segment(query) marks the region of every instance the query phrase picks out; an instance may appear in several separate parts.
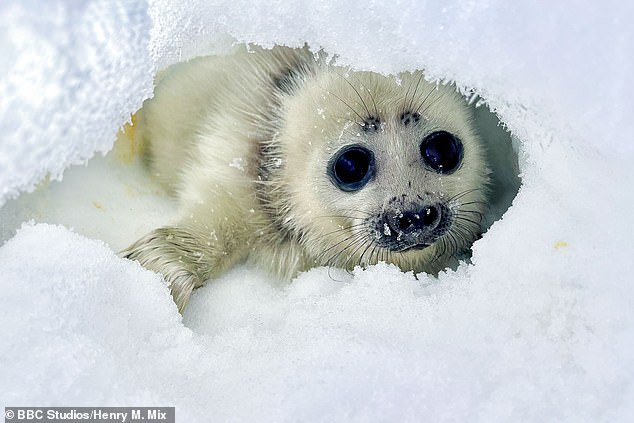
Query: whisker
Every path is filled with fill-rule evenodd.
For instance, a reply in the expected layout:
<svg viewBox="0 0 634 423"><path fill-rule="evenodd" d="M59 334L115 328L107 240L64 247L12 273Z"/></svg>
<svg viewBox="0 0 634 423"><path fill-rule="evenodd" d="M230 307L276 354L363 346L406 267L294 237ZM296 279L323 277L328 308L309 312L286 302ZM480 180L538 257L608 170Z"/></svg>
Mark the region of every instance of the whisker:
<svg viewBox="0 0 634 423"><path fill-rule="evenodd" d="M356 115L357 115L361 122L358 122L352 121L360 127L365 129L365 121L366 119L361 116L358 112L342 99L334 93L330 92L330 94L339 100L345 105Z"/></svg>
<svg viewBox="0 0 634 423"><path fill-rule="evenodd" d="M319 216L316 216L313 218L318 219L330 218L331 219L336 218L340 218L353 220L357 220L362 219L362 217L347 215L323 215Z"/></svg>
<svg viewBox="0 0 634 423"><path fill-rule="evenodd" d="M485 189L479 188L474 188L463 191L462 191L453 196L448 199L448 203L459 199L467 195L477 191L482 191Z"/></svg>
<svg viewBox="0 0 634 423"><path fill-rule="evenodd" d="M446 94L445 92L441 92L439 96L435 99L423 110L418 114L423 115L424 115L426 111L430 109L433 105L440 101Z"/></svg>
<svg viewBox="0 0 634 423"><path fill-rule="evenodd" d="M375 117L378 117L379 113L378 110L374 97L369 88L364 86L373 104L375 112Z"/></svg>
<svg viewBox="0 0 634 423"><path fill-rule="evenodd" d="M352 235L347 237L322 251L316 258L316 260L320 260L321 258L325 256L326 253L334 248L351 239L355 239L361 236L363 234L354 234ZM328 262L328 260L325 261Z"/></svg>
<svg viewBox="0 0 634 423"><path fill-rule="evenodd" d="M365 242L364 238L360 237L356 237L349 243L338 252L330 257L326 262L327 262L329 266L336 266L336 262L340 255L344 253L350 246L355 245L359 242Z"/></svg>
<svg viewBox="0 0 634 423"><path fill-rule="evenodd" d="M466 221L471 223L478 228L480 227L480 223L466 217L458 215L454 215L453 218L457 220L459 220Z"/></svg>
<svg viewBox="0 0 634 423"><path fill-rule="evenodd" d="M373 259L373 258L376 251L378 247L379 246L375 243L373 243L373 247L370 254L368 262L368 264L372 264L377 262Z"/></svg>
<svg viewBox="0 0 634 423"><path fill-rule="evenodd" d="M422 115L422 114L420 111L420 109L424 106L426 102L434 91L437 91L437 86L432 86L430 90L427 95L426 95L417 109L415 113Z"/></svg>
<svg viewBox="0 0 634 423"><path fill-rule="evenodd" d="M367 246L360 256L358 262L359 266L361 266L363 265L362 261L363 257L365 254L369 249L371 247L376 244L370 240L369 240Z"/></svg>
<svg viewBox="0 0 634 423"><path fill-rule="evenodd" d="M352 88L360 100L368 116L371 116L371 113L370 113L368 108L362 97L358 91L350 81L342 75L336 72L334 72L338 75ZM363 122L364 121L366 120L362 118Z"/></svg>
<svg viewBox="0 0 634 423"><path fill-rule="evenodd" d="M341 228L340 228L336 230L315 236L314 240L320 240L330 235L332 235L338 233L344 233L350 231L350 230L355 228L364 226L363 224L359 224L357 225L353 225Z"/></svg>
<svg viewBox="0 0 634 423"><path fill-rule="evenodd" d="M488 206L488 202L484 201L470 201L472 202L468 202L460 203L460 206L466 206L474 204L479 204L484 206Z"/></svg>
<svg viewBox="0 0 634 423"><path fill-rule="evenodd" d="M416 86L411 98L409 102L408 108L409 109L405 111L411 111L413 104L415 98L421 81L423 78L423 74L421 73L416 84ZM406 98L407 100L407 95Z"/></svg>
<svg viewBox="0 0 634 423"><path fill-rule="evenodd" d="M346 268L348 267L348 264L352 258L353 258L357 251L364 247L368 242L371 242L367 238L363 240L358 247L356 247L348 257L343 267Z"/></svg>
<svg viewBox="0 0 634 423"><path fill-rule="evenodd" d="M341 280L337 279L332 276L331 272L333 268L332 266L328 266L327 268L328 276L332 281L341 283L345 281Z"/></svg>
<svg viewBox="0 0 634 423"><path fill-rule="evenodd" d="M466 209L461 208L459 211L459 213L467 213L476 214L482 219L484 215L482 212L476 210Z"/></svg>

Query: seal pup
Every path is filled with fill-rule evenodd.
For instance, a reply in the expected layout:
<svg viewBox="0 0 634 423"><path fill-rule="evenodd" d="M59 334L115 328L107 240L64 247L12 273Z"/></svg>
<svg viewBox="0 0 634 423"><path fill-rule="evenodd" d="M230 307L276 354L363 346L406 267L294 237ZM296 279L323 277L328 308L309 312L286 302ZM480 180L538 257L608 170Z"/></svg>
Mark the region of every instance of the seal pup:
<svg viewBox="0 0 634 423"><path fill-rule="evenodd" d="M474 127L471 109L454 87L426 82L421 72L406 72L394 77L338 67L306 49L245 47L230 56L199 58L172 66L160 76L153 98L146 101L136 115L135 135L145 147L145 158L152 173L178 198L180 221L151 231L120 254L164 275L179 311L183 311L193 290L238 263L248 261L288 279L313 266L327 265L346 269L386 261L415 272L435 273L456 263L480 235L482 217L486 210L489 173L481 140Z"/></svg>

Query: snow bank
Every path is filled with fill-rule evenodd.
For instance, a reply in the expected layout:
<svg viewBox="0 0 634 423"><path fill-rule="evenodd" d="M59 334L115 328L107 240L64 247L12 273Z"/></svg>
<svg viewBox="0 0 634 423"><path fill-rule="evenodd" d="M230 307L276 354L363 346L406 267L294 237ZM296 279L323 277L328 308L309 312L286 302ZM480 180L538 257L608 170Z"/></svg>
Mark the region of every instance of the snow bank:
<svg viewBox="0 0 634 423"><path fill-rule="evenodd" d="M47 1L27 0L23 1L3 1L0 5L0 50L2 54L0 91L0 204L20 191L33 188L35 183L49 175L53 178L60 178L64 169L72 164L83 163L97 151L104 153L110 149L118 129L151 93L153 66L148 49L151 21L144 2L120 1Z"/></svg>
<svg viewBox="0 0 634 423"><path fill-rule="evenodd" d="M109 150L117 129L150 93L152 69L203 53L230 51L232 40L322 47L355 67L388 72L425 67L430 76L451 78L483 95L522 142L520 159L523 185L511 209L474 247L473 265L464 265L435 279L402 273L392 266L379 265L347 275L321 268L304 273L288 287L244 267L197 291L182 323L158 277L114 256L114 250L144 224L151 227L168 208L141 205L161 200L161 193L130 186L108 173L116 165L94 165L69 171L63 182L41 190L39 201L24 196L0 209L0 227L21 217L21 211L38 203L38 221L75 220L79 232L108 240L111 248L56 226L28 225L1 248L0 396L5 405L175 405L178 421L630 421L634 415L634 303L631 214L634 210L632 125L634 76L632 6L624 3L558 5L535 2L523 5L501 1L428 3L296 2L255 5L239 1L203 2L92 2L58 2L43 16L36 3L9 1L0 6L0 52L7 60L0 64L0 197L5 199L97 151ZM95 203L93 188L98 180L111 180L103 188L110 202ZM72 206L79 200L92 204L94 220ZM121 211L133 203L128 212L107 213L118 201Z"/></svg>

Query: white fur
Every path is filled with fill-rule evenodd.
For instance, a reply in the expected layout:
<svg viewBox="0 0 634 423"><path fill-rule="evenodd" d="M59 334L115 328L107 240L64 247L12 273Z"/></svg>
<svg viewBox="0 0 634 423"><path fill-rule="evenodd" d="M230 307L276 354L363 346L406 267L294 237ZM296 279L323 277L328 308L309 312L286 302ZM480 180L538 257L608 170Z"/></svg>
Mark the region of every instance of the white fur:
<svg viewBox="0 0 634 423"><path fill-rule="evenodd" d="M231 56L201 58L169 68L160 80L153 99L147 101L138 113L138 135L146 145L150 170L179 197L181 220L174 226L155 230L122 253L165 275L180 310L184 308L192 290L241 261L248 260L287 278L315 265L332 265L345 268L375 263L380 260L392 261L406 270L436 272L454 261L479 235L478 217L483 213L488 175L479 138L473 128L471 112L452 87L427 83L419 72L401 74L397 78L334 67L305 49L276 48L272 50L244 49ZM463 217L462 226L423 250L410 250L398 253L375 247L363 223L366 216L382 209L393 196L413 197L418 194L435 201L447 201L452 211ZM376 178L358 192L343 192L332 184L326 172L328 161L342 146L361 142L371 147L376 154L377 170ZM451 175L439 175L418 165L420 139L434 130L447 130L462 139L465 157L460 168ZM380 130L368 135L358 126L360 118L378 113L382 117ZM399 115L410 108L419 110L423 121L415 128L401 125Z"/></svg>

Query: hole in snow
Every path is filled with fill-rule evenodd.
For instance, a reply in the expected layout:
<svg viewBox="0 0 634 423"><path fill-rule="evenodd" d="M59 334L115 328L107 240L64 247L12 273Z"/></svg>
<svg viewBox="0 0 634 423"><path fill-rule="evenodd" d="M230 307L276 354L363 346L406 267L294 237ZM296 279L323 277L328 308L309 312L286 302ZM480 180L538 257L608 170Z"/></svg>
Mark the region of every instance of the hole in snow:
<svg viewBox="0 0 634 423"><path fill-rule="evenodd" d="M18 199L8 202L0 211L0 241L5 240L11 236L23 221L32 219L49 223L60 223L73 228L82 235L107 241L113 250L119 251L144 233L154 228L174 221L176 207L165 190L155 180L165 175L150 175L140 159L143 150L137 143L129 143L129 131L107 156L94 158L86 167L71 167L65 173L63 182L44 183L35 193L22 195ZM472 106L477 130L485 142L486 153L492 172L490 207L483 220L484 233L509 208L520 186L518 160L510 135L503 127L495 115L485 106ZM377 105L368 103L353 105L364 120L361 125L370 120L376 123L373 131L356 130L356 138L362 140L381 136L391 122L389 116L379 118L374 114L382 112ZM295 76L304 69L293 68L290 62L291 67L273 80L272 85L282 89L283 95L294 96L302 79ZM408 130L413 130L424 123L424 117L409 110L398 110L393 120ZM248 175L249 158L232 154L227 160L226 168ZM289 166L283 158L272 153L269 167L264 171L273 171ZM331 111L318 106L316 126L330 116ZM308 143L314 149L317 139L310 139ZM413 183L410 177L406 184L411 188ZM257 205L249 205L248 210L257 209ZM334 222L337 228L343 227L340 222ZM186 62L174 67L189 66ZM345 130L336 135L345 136ZM192 94L198 95L199 91L193 90ZM317 215L312 211L306 215ZM316 190L317 184L310 189ZM218 185L209 188L217 189Z"/></svg>

